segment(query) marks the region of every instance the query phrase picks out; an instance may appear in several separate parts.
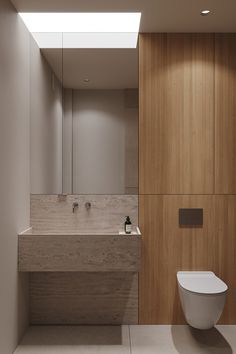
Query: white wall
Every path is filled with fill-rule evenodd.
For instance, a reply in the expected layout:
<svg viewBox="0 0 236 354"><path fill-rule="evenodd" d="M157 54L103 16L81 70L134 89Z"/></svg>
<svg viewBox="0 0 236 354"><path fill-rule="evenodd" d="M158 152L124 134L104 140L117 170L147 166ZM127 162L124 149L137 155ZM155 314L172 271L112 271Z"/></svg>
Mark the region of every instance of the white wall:
<svg viewBox="0 0 236 354"><path fill-rule="evenodd" d="M31 119L30 126L31 146L30 150L31 180L31 193L38 194L57 194L62 192L62 88L60 83L53 74L52 70L40 51L35 41L31 37L30 48L30 112ZM58 61L60 61L62 56L58 52Z"/></svg>
<svg viewBox="0 0 236 354"><path fill-rule="evenodd" d="M0 354L9 354L13 352L28 323L27 306L27 276L19 276L17 269L17 233L29 227L30 184L29 147L30 143L29 130L29 34L19 18L10 2L6 0L1 0L0 5L0 169L0 275Z"/></svg>
<svg viewBox="0 0 236 354"><path fill-rule="evenodd" d="M65 96L66 107L64 121L64 151L67 151L64 155L64 192L70 193L71 189L69 188L71 177L69 171L71 167L68 163L72 143L69 139L69 133L73 131L73 193L90 194L88 193L101 194L114 194L137 193L138 181L138 106L135 100L138 90L66 90L69 92ZM72 109L69 109L70 103L72 101ZM73 130L71 125L73 115Z"/></svg>

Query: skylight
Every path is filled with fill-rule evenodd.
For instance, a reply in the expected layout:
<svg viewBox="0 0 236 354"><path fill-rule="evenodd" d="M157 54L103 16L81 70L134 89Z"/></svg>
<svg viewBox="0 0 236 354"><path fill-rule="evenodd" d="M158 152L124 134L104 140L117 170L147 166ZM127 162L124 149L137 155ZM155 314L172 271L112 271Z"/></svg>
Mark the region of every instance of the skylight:
<svg viewBox="0 0 236 354"><path fill-rule="evenodd" d="M70 48L136 48L141 17L141 13L19 13L26 26L35 38L36 41L41 48L62 48L62 42L61 38L63 33L63 47Z"/></svg>

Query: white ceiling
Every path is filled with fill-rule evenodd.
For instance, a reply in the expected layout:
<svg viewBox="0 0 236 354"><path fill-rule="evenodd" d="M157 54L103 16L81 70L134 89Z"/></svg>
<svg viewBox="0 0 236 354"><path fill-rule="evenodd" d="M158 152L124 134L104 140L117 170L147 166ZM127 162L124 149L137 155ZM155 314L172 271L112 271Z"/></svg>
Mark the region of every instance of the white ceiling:
<svg viewBox="0 0 236 354"><path fill-rule="evenodd" d="M140 32L236 32L236 0L39 0L12 0L17 10L23 12L113 12L142 11L141 25ZM213 13L206 17L200 16L201 9L210 9Z"/></svg>
<svg viewBox="0 0 236 354"><path fill-rule="evenodd" d="M41 51L56 74L59 79L63 78L63 86L67 88L80 89L113 89L136 88L138 87L138 49L64 49L63 51L59 49L43 49ZM90 83L84 83L83 79L89 79Z"/></svg>
<svg viewBox="0 0 236 354"><path fill-rule="evenodd" d="M12 1L18 12L127 12L140 11L142 14L141 21L140 32L236 32L236 0L39 0L12 0ZM137 87L138 83L138 57L137 50L91 50L82 49L84 50L66 50L64 53L63 80L66 87L77 88L110 88ZM59 52L54 50L43 50L45 56L52 67L59 77L62 70ZM211 15L204 17L199 14L202 9L211 9ZM89 84L85 84L81 81L85 78L89 78L91 80Z"/></svg>

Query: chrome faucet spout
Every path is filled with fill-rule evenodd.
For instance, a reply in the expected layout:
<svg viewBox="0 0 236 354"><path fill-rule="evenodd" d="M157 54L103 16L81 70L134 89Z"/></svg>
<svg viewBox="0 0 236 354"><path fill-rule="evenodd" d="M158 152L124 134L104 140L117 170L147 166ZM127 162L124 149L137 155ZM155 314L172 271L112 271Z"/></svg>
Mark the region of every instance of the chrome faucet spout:
<svg viewBox="0 0 236 354"><path fill-rule="evenodd" d="M91 203L90 202L87 202L85 203L85 207L88 211L91 207Z"/></svg>
<svg viewBox="0 0 236 354"><path fill-rule="evenodd" d="M76 210L79 206L78 202L74 202L73 205L73 213L75 212L75 208Z"/></svg>

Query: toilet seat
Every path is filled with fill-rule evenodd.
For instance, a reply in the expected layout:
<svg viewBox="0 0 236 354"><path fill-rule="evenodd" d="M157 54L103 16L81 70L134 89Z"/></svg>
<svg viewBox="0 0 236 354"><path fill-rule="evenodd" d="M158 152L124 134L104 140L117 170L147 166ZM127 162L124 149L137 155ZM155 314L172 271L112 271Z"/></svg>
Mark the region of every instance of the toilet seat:
<svg viewBox="0 0 236 354"><path fill-rule="evenodd" d="M196 272L190 271L188 272L178 272L177 274L177 278L180 286L184 289L191 292L199 294L212 295L221 294L227 291L228 289L227 285L212 272L210 271L202 271Z"/></svg>

